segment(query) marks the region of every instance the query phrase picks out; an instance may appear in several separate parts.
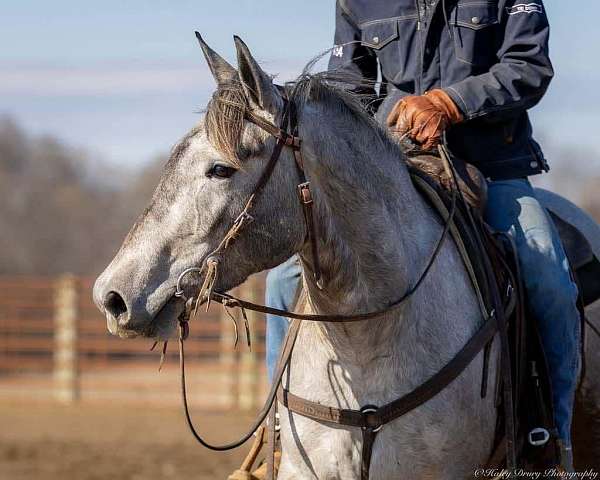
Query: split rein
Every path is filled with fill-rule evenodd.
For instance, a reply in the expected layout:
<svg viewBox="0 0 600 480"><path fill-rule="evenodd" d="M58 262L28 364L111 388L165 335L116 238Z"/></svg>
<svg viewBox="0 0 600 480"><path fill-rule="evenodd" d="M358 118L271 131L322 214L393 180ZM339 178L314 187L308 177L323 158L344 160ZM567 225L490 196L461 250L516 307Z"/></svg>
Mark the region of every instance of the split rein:
<svg viewBox="0 0 600 480"><path fill-rule="evenodd" d="M192 267L185 270L179 275L174 296L185 301L185 309L179 318L179 346L181 391L184 413L191 433L202 446L215 451L225 451L237 448L246 442L263 424L276 400L285 370L289 364L301 321L341 323L363 321L380 317L398 309L416 292L426 278L440 253L451 228L456 210L457 197L456 188L452 189L451 206L439 239L426 266L415 284L398 299L383 309L363 314L343 315L302 314L274 308L246 301L228 294L214 291L221 256L248 223L254 220L250 213L272 175L284 147L292 148L300 181L297 187L300 201L302 205L307 229L307 240L310 244L313 275L318 287L322 289L323 283L318 256L316 229L312 210L313 200L309 182L306 177L301 152L301 140L298 136L298 126L295 105L292 101L286 99L280 128L251 111L246 113L246 120L261 128L277 140L269 160L242 211L215 250L206 257L201 267ZM246 310L285 317L296 320L291 323L285 339L267 399L248 432L236 441L221 445L213 445L204 440L196 430L189 411L186 388L184 343L189 334L189 319L196 315L199 305L206 299L207 311L212 300L223 305L235 326L237 344L237 325L235 319L229 312L228 308L239 308L244 319L248 346L251 345ZM182 287L183 278L193 272L206 274L196 297L187 298ZM442 144L439 148L441 159L457 185L456 175L447 151Z"/></svg>

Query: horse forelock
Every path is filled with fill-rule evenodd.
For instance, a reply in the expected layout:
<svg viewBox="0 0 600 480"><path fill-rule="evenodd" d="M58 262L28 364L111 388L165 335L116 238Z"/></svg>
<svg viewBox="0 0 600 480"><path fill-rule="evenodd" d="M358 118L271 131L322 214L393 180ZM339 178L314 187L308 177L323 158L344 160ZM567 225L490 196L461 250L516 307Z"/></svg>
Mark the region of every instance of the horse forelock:
<svg viewBox="0 0 600 480"><path fill-rule="evenodd" d="M208 140L215 149L222 155L224 160L235 167L241 167L241 160L244 156L244 150L243 141L245 125L245 115L250 106L240 80L233 80L224 84L220 84L214 93L207 107L204 123L204 127Z"/></svg>

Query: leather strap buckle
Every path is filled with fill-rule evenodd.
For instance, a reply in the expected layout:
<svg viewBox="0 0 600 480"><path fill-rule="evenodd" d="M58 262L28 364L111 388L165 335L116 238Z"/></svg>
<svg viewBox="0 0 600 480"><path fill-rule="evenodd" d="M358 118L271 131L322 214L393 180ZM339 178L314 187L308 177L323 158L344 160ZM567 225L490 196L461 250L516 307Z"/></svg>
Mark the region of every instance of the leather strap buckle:
<svg viewBox="0 0 600 480"><path fill-rule="evenodd" d="M294 150L300 150L301 146L301 140L300 138L290 134L281 129L279 129L278 133L274 136L278 139L283 142L284 145L293 149Z"/></svg>
<svg viewBox="0 0 600 480"><path fill-rule="evenodd" d="M377 406L371 405L366 405L360 409L360 412L364 414L364 417L366 421L367 426L361 428L366 429L371 429L374 434L378 432L384 427L379 422L376 416L371 414L376 414L379 410Z"/></svg>
<svg viewBox="0 0 600 480"><path fill-rule="evenodd" d="M528 433L528 442L533 446L540 446L544 445L548 442L550 438L550 434L547 429L539 427L541 428L535 428Z"/></svg>
<svg viewBox="0 0 600 480"><path fill-rule="evenodd" d="M310 188L310 182L306 182L299 184L297 187L301 202L305 205L309 205L313 203L313 199L312 194Z"/></svg>

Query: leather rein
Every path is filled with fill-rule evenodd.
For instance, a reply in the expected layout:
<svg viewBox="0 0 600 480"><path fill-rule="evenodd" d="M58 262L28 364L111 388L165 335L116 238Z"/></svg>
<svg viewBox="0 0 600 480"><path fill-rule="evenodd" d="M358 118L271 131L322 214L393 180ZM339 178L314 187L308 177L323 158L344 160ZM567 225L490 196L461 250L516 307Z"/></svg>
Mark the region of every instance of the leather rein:
<svg viewBox="0 0 600 480"><path fill-rule="evenodd" d="M340 409L326 406L300 398L286 390L282 384L283 375L290 362L293 350L302 321L341 323L363 321L382 316L402 307L423 283L440 253L453 223L456 210L456 188L452 191L451 207L445 220L443 230L429 260L417 281L400 298L381 310L356 315L333 315L303 314L274 308L246 301L225 293L213 291L220 257L243 228L253 220L250 212L270 179L284 147L292 148L299 177L298 190L299 200L303 208L310 248L313 274L318 287L322 289L323 281L318 258L316 227L312 209L314 202L308 181L304 170L295 104L290 100L284 98L284 108L281 122L279 127L250 110L246 112L245 119L275 137L276 143L269 160L242 211L215 250L207 256L203 266L186 269L178 278L175 296L183 299L186 304L185 310L179 317L179 346L181 391L185 416L190 430L197 441L206 448L217 451L231 450L244 444L260 427L271 411L271 433L274 434L274 411L277 399L291 411L318 421L361 428L363 436L361 479L366 480L368 476L372 449L376 435L384 425L422 405L446 387L459 376L485 346L491 342L498 330L498 315L495 310L490 313L483 311L486 320L481 328L455 356L452 360L430 379L409 393L381 407L368 405L359 410ZM268 396L250 429L241 438L228 444L214 445L204 440L196 430L188 408L186 387L184 342L189 334L189 320L204 299L209 306L212 299L227 308L240 308L245 319L245 310L286 317L292 320L285 339ZM204 282L196 297L186 298L181 285L184 277L189 273L206 271ZM452 168L447 151L442 145L440 152L443 161Z"/></svg>

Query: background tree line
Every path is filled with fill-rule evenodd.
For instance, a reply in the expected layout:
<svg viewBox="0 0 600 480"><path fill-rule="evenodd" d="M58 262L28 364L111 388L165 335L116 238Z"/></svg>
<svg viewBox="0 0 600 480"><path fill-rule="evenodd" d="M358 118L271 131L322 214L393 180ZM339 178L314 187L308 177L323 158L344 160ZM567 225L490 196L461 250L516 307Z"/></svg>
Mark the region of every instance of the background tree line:
<svg viewBox="0 0 600 480"><path fill-rule="evenodd" d="M164 159L157 159L140 170L122 171L93 159L88 153L68 146L53 137L31 137L10 118L1 118L0 123L0 274L54 274L65 272L86 274L99 272L112 257L131 225L146 205L158 180Z"/></svg>

